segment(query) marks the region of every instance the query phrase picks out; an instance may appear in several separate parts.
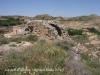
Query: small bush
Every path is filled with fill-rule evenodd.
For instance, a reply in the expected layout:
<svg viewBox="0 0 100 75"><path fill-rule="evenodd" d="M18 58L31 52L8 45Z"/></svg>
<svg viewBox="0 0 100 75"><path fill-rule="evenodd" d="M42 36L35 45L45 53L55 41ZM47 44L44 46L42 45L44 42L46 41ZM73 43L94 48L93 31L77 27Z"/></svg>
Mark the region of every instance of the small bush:
<svg viewBox="0 0 100 75"><path fill-rule="evenodd" d="M22 43L22 41L20 40L18 40L17 43Z"/></svg>
<svg viewBox="0 0 100 75"><path fill-rule="evenodd" d="M8 46L15 47L18 45L12 44Z"/></svg>
<svg viewBox="0 0 100 75"><path fill-rule="evenodd" d="M86 60L86 62L89 58L87 53L81 53L80 56L81 54L81 59L84 60Z"/></svg>
<svg viewBox="0 0 100 75"><path fill-rule="evenodd" d="M32 41L36 42L38 39L39 38L35 35L28 35L26 39L28 41Z"/></svg>
<svg viewBox="0 0 100 75"><path fill-rule="evenodd" d="M3 55L3 51L0 50L0 55Z"/></svg>
<svg viewBox="0 0 100 75"><path fill-rule="evenodd" d="M96 29L93 27L92 28L88 28L89 31L93 33L98 33L96 34L100 35L100 32Z"/></svg>
<svg viewBox="0 0 100 75"><path fill-rule="evenodd" d="M69 28L71 29L68 29L68 34L71 35L82 35L82 30L73 29Z"/></svg>
<svg viewBox="0 0 100 75"><path fill-rule="evenodd" d="M0 38L0 45L4 44L8 44L9 43L7 38L1 37Z"/></svg>

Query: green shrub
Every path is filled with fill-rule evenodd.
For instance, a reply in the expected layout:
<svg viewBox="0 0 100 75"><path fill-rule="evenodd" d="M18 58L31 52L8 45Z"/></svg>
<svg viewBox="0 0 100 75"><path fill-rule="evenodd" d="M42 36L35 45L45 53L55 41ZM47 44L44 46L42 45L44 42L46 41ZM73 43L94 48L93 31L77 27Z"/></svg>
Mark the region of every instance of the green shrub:
<svg viewBox="0 0 100 75"><path fill-rule="evenodd" d="M73 29L69 28L71 29L68 29L68 34L71 35L82 35L82 30Z"/></svg>
<svg viewBox="0 0 100 75"><path fill-rule="evenodd" d="M17 43L22 43L22 41L20 40L18 40Z"/></svg>
<svg viewBox="0 0 100 75"><path fill-rule="evenodd" d="M86 60L87 62L88 58L89 60L88 53L84 53L84 52L80 54L82 60Z"/></svg>
<svg viewBox="0 0 100 75"><path fill-rule="evenodd" d="M16 25L19 24L17 25L24 23L24 21L19 19L20 18L14 19L16 18L6 18L6 20L0 20L0 26L11 26Z"/></svg>
<svg viewBox="0 0 100 75"><path fill-rule="evenodd" d="M39 38L35 35L28 35L26 38L27 41L32 41L36 42L38 39Z"/></svg>
<svg viewBox="0 0 100 75"><path fill-rule="evenodd" d="M4 44L8 44L9 43L7 38L1 37L0 38L0 45Z"/></svg>
<svg viewBox="0 0 100 75"><path fill-rule="evenodd" d="M1 49L0 51L0 55L3 55L3 51Z"/></svg>
<svg viewBox="0 0 100 75"><path fill-rule="evenodd" d="M95 33L99 34L100 36L100 32L96 29L93 27L92 28L88 28L89 31Z"/></svg>

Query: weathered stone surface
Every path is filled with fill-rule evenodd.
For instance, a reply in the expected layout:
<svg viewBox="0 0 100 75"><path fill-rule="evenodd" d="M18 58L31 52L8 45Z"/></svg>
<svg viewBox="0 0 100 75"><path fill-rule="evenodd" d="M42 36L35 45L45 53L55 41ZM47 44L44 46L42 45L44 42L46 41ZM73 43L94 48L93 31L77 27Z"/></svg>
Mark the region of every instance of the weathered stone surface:
<svg viewBox="0 0 100 75"><path fill-rule="evenodd" d="M68 35L65 30L64 26L59 24L59 21L55 21L51 20L48 21L44 20L35 20L33 21L29 21L27 24L26 28L28 31L27 30L26 34L29 33L27 34L31 33L36 35L40 37L42 37L48 40L62 39L65 39Z"/></svg>

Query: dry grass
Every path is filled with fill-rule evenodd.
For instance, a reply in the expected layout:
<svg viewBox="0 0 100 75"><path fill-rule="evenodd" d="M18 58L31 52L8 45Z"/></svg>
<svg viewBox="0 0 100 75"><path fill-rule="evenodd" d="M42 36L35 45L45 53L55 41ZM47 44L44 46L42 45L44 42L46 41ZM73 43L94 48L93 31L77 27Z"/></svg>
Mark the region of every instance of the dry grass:
<svg viewBox="0 0 100 75"><path fill-rule="evenodd" d="M5 56L5 60L3 64L3 68L7 68L11 69L12 68L16 68L14 67L19 68L24 67L25 69L26 65L29 69L35 69L35 68L39 69L46 68L52 68L52 69L56 68L54 69L59 68L61 69L64 68L65 61L64 60L67 56L67 52L64 51L64 50L57 46L53 44L44 42L42 41L38 41L40 42L36 42L33 46L28 47L25 49L24 49L20 52L13 50L6 54L8 55ZM40 74L46 75L50 75L57 74L55 75L60 75L64 72L60 71L56 72L52 71L53 72L42 72L44 73L38 72L38 75L42 75ZM7 75L17 75L20 73L15 73L11 72L13 73L8 72ZM23 73L20 75L28 75L24 73Z"/></svg>

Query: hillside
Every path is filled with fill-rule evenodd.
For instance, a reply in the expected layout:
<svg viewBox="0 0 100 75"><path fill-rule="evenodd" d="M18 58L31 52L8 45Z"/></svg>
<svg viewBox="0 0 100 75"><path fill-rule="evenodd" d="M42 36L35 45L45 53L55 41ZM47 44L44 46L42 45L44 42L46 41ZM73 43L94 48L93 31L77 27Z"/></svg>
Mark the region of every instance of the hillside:
<svg viewBox="0 0 100 75"><path fill-rule="evenodd" d="M66 18L68 19L63 21L62 19L61 23L63 24L68 28L78 28L79 29L87 27L94 27L99 30L100 30L100 16L98 16L94 14L87 16L80 16L76 17Z"/></svg>
<svg viewBox="0 0 100 75"><path fill-rule="evenodd" d="M51 16L47 14L42 14L44 15L38 15L32 18L25 16L1 16L0 19L0 23L1 27L0 30L3 30L1 31L0 36L0 75L45 75L100 75L100 30L100 16L98 16L94 14L87 16L81 16L68 18L64 18L60 16L56 17ZM23 25L29 28L29 33L27 30L27 34L23 35L24 34L14 35L11 37L10 38L4 37L4 34L9 33L13 33L11 27L14 25L11 23L16 22L15 26L17 26L20 21L24 24L19 24L21 26ZM63 32L66 38L61 39L62 35L58 35L56 36L60 36L58 38L51 41L50 40L50 39L57 35L55 35L54 35L53 31L57 34L59 34L56 32L60 32L64 29L62 27L64 27L65 31ZM19 69L24 68L24 71L26 67L27 69L28 67L29 71L25 71L21 72L20 71L16 72L10 71L9 70L17 69L15 68ZM49 25L48 21L54 20L54 22L59 21L58 25L57 25L54 23L50 25ZM48 25L43 25L40 21L40 20L44 20L45 24L47 24ZM12 24L9 26L5 26L1 23L3 22L8 24L5 25ZM45 37L46 38L41 38L40 35L38 35L35 34L36 33L40 34L41 32L41 36ZM46 69L48 70L46 71L42 71ZM30 26L26 26L26 24L28 25ZM33 32L34 30L34 34L33 34L32 30ZM68 34L65 35L65 32L66 33ZM35 21L35 22L32 21L36 20ZM28 22L26 23L24 23L24 22ZM1 32L3 31L5 31L5 32ZM13 17L13 21L12 19ZM61 24L61 28L60 27ZM51 27L51 31L50 29ZM48 35L47 33L48 31ZM5 70L6 68L6 72Z"/></svg>
<svg viewBox="0 0 100 75"><path fill-rule="evenodd" d="M64 18L60 16L56 17L54 17L48 14L44 14L42 15L38 15L32 18L35 20L63 20Z"/></svg>

